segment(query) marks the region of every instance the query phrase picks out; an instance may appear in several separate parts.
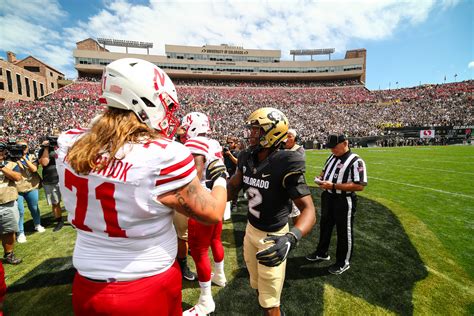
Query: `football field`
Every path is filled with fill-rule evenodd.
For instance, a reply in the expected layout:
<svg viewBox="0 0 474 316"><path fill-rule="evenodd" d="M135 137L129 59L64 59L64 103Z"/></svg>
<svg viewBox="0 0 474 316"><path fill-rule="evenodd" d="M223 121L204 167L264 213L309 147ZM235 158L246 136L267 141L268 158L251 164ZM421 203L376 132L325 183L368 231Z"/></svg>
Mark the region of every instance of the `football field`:
<svg viewBox="0 0 474 316"><path fill-rule="evenodd" d="M282 297L282 307L288 315L316 315L329 314L364 315L371 314L474 315L474 146L448 146L440 147L365 148L353 150L366 161L369 186L359 195L354 227L354 254L350 269L340 276L330 275L326 269L331 263L316 264L306 261L304 257L315 249L319 236L319 223L314 227L312 233L302 240L290 255L287 266L287 274ZM25 261L17 266L5 265L7 285L9 289L5 303L5 315L71 315L71 284L74 273L71 260L75 236L75 230L69 225L57 233L52 232L53 224L50 209L42 198L40 206L46 233L32 235L33 225L28 210L25 214L28 243L16 245L15 253ZM250 288L242 254L242 243L246 220L246 201L240 200L238 211L232 214L232 219L224 223L222 238L226 252L225 267L228 283L224 289L213 286L216 309L215 315L260 315L255 291ZM307 181L312 185L314 176L320 173L323 164L330 152L326 150L307 151ZM183 310L197 302L200 290L197 282L183 281ZM313 196L319 219L320 189L313 189ZM335 258L335 234L330 247L330 257Z"/></svg>

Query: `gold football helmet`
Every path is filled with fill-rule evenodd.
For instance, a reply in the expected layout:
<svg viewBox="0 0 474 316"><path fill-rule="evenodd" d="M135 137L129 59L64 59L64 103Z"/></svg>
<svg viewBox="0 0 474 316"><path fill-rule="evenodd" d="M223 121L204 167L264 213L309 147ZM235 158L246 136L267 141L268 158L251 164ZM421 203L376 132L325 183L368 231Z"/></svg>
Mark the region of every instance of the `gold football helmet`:
<svg viewBox="0 0 474 316"><path fill-rule="evenodd" d="M281 142L287 138L287 133L289 124L288 120L284 114L279 110L274 108L268 107L264 107L266 108L261 108L253 112L248 118L246 122L246 127L259 126L262 132L260 136L259 143L262 148L267 148L274 147L278 146Z"/></svg>

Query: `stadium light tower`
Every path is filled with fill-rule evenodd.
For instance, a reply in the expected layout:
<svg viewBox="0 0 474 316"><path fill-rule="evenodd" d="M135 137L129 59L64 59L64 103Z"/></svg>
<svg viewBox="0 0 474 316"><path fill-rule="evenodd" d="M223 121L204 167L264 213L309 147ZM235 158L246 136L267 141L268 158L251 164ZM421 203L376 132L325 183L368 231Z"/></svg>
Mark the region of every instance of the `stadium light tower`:
<svg viewBox="0 0 474 316"><path fill-rule="evenodd" d="M147 42L130 41L126 40L115 39L101 38L97 38L98 43L102 44L105 50L105 45L121 47L125 47L126 48L126 52L128 55L128 49L129 47L136 48L142 48L147 49L147 53L149 56L149 48L153 48L153 43Z"/></svg>
<svg viewBox="0 0 474 316"><path fill-rule="evenodd" d="M295 61L295 56L301 56L305 55L307 56L311 56L311 61L313 61L313 55L327 55L329 56L329 60L331 60L331 53L332 53L336 52L334 48L327 48L323 49L302 49L290 50L290 55L293 55L293 61Z"/></svg>

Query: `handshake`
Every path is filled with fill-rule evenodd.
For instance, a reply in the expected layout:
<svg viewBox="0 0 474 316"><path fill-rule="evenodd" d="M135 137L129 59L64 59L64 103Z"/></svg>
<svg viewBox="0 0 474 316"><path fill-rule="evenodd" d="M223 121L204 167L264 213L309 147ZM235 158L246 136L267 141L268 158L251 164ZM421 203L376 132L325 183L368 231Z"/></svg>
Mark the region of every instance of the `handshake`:
<svg viewBox="0 0 474 316"><path fill-rule="evenodd" d="M212 189L214 185L214 184L219 178L223 178L225 180L228 176L225 165L223 164L222 160L218 159L215 160L211 162L210 162L206 169L206 186L207 188Z"/></svg>

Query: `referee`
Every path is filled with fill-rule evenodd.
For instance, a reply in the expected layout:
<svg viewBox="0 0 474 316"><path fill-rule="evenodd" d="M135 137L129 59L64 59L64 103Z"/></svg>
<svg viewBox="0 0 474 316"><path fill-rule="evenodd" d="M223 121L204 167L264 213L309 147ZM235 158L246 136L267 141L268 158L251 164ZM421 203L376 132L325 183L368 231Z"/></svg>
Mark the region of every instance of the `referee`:
<svg viewBox="0 0 474 316"><path fill-rule="evenodd" d="M360 157L349 149L348 141L344 135L329 135L327 142L327 147L331 149L332 155L329 156L320 175L315 181L323 191L321 197L321 209L320 236L319 243L315 252L305 257L308 261L319 262L331 260L328 252L333 228L336 226L337 234L337 239L336 262L329 267L329 272L333 274L341 274L350 268L350 261L352 254L354 244L353 235L353 221L356 208L356 203L357 199L355 191L362 191L367 184L367 175L365 163Z"/></svg>

